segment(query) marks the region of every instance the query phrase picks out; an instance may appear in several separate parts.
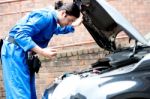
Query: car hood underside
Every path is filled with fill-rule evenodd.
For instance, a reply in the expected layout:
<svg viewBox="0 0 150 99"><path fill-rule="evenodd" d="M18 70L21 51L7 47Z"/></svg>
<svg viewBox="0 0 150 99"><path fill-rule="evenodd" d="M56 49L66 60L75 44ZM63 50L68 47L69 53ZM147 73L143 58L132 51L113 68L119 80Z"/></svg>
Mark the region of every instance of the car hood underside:
<svg viewBox="0 0 150 99"><path fill-rule="evenodd" d="M83 23L92 36L100 47L105 49L109 51L113 51L116 50L115 38L119 32L124 31L129 37L130 38L140 42L144 44L145 45L149 46L148 42L144 39L136 29L122 16L116 9L111 6L104 0L74 0L74 2L75 2L81 7L81 11L83 15L83 19L84 19Z"/></svg>

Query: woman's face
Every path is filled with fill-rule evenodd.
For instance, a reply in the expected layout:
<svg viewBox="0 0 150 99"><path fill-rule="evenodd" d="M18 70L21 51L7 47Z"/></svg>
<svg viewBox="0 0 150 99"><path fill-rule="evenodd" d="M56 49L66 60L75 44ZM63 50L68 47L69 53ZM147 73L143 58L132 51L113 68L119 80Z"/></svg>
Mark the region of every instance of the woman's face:
<svg viewBox="0 0 150 99"><path fill-rule="evenodd" d="M60 25L60 26L64 27L63 26L71 25L77 18L73 16L67 15L65 11L62 11L61 14L60 18L61 17L60 19L59 17L59 21L58 21Z"/></svg>

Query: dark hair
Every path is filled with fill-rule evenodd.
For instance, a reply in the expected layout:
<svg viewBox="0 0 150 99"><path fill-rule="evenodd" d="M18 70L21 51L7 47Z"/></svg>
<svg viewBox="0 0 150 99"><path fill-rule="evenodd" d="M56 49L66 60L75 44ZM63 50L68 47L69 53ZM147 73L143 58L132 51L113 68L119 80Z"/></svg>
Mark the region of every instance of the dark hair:
<svg viewBox="0 0 150 99"><path fill-rule="evenodd" d="M63 1L59 0L55 2L55 8L56 10L63 6Z"/></svg>
<svg viewBox="0 0 150 99"><path fill-rule="evenodd" d="M73 17L79 18L80 14L80 10L79 6L74 3L65 3L67 4L63 4L58 10L66 10L66 14L70 15L71 16L75 16Z"/></svg>

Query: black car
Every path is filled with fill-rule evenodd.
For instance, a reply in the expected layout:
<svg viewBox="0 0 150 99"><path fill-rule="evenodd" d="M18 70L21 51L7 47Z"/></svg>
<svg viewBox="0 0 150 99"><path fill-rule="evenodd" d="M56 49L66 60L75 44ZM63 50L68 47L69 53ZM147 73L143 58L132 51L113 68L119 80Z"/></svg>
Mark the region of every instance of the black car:
<svg viewBox="0 0 150 99"><path fill-rule="evenodd" d="M43 99L150 99L150 50L149 43L142 36L117 10L112 7L104 0L75 0L73 1L79 5L84 19L83 23L91 35L95 40L100 47L112 52L112 53L108 55L104 58L99 60L95 63L91 64L91 68L78 72L68 73L61 76L52 84L46 89L43 95ZM134 46L118 49L116 46L115 40L118 33L122 32L123 31L127 34L129 38L135 41ZM137 43L140 42L141 44Z"/></svg>

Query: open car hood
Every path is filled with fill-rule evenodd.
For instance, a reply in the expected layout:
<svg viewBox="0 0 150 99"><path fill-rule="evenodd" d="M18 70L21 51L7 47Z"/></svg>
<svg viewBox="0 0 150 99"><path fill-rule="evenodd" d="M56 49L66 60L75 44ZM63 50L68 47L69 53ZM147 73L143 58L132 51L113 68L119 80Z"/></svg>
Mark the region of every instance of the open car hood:
<svg viewBox="0 0 150 99"><path fill-rule="evenodd" d="M74 2L75 2L81 7L81 11L83 15L83 23L92 36L95 40L99 46L107 50L112 51L116 50L115 38L119 32L124 31L129 37L130 38L140 42L144 44L145 45L149 46L148 42L142 36L119 12L114 8L108 4L105 0L74 0Z"/></svg>

